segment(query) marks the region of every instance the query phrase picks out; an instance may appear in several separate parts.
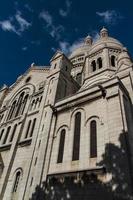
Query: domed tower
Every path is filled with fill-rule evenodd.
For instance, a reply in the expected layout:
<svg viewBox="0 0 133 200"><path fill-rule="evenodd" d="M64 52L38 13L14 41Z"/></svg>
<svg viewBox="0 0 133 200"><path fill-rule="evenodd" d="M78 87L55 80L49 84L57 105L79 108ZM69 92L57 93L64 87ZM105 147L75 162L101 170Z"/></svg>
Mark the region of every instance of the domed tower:
<svg viewBox="0 0 133 200"><path fill-rule="evenodd" d="M90 86L94 84L96 84L108 79L116 72L118 68L117 59L123 48L123 45L117 40L109 36L108 30L106 28L102 28L101 32L100 30L100 35L98 40L92 44L86 56L83 72L84 76L83 85L84 83L83 88L85 87L85 88Z"/></svg>
<svg viewBox="0 0 133 200"><path fill-rule="evenodd" d="M86 55L87 56L92 45L92 37L88 35L85 39L83 43L81 43L81 46L73 51L69 57L69 58L73 64L73 68L71 72L72 75L76 81L80 84L82 83L82 71L85 60Z"/></svg>

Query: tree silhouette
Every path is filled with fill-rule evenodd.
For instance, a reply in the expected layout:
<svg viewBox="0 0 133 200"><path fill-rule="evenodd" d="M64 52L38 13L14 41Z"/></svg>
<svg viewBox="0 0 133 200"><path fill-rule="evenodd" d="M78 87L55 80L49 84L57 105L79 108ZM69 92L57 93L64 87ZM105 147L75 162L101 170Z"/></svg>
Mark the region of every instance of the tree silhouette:
<svg viewBox="0 0 133 200"><path fill-rule="evenodd" d="M131 166L130 159L127 158L130 154L127 143L128 139L127 138L127 133L122 132L119 137L119 146L112 143L107 143L105 146L105 151L102 157L101 162L97 163L97 167L102 167L103 170L100 176L105 178L106 176L111 177L106 182L99 179L98 173L93 171L88 173L88 171L78 172L73 174L73 173L57 176L49 176L46 182L43 183L43 187L37 186L35 191L32 195L32 200L90 200L133 200L133 187L131 173Z"/></svg>

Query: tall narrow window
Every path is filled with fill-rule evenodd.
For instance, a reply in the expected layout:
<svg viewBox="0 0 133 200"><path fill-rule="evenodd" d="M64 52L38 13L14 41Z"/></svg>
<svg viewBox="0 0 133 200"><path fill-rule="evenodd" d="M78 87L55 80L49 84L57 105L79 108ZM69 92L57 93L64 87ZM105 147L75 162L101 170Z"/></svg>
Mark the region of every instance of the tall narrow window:
<svg viewBox="0 0 133 200"><path fill-rule="evenodd" d="M34 107L35 101L35 99L34 99L31 104L30 109L32 111Z"/></svg>
<svg viewBox="0 0 133 200"><path fill-rule="evenodd" d="M0 139L1 141L4 131L4 130L3 128L0 134Z"/></svg>
<svg viewBox="0 0 133 200"><path fill-rule="evenodd" d="M26 131L25 138L27 138L30 130L31 124L31 119L28 123L27 130Z"/></svg>
<svg viewBox="0 0 133 200"><path fill-rule="evenodd" d="M9 143L10 141L11 143L14 137L15 131L16 133L17 124L15 124L11 135Z"/></svg>
<svg viewBox="0 0 133 200"><path fill-rule="evenodd" d="M115 56L113 54L111 57L111 66L115 67Z"/></svg>
<svg viewBox="0 0 133 200"><path fill-rule="evenodd" d="M103 67L102 62L102 58L100 56L97 61L98 67L100 69Z"/></svg>
<svg viewBox="0 0 133 200"><path fill-rule="evenodd" d="M3 144L6 144L7 140L11 127L10 125L7 129L3 142Z"/></svg>
<svg viewBox="0 0 133 200"><path fill-rule="evenodd" d="M65 134L66 132L64 128L61 132L60 137L59 150L58 154L57 163L62 163L63 159L64 148L65 140Z"/></svg>
<svg viewBox="0 0 133 200"><path fill-rule="evenodd" d="M75 121L74 134L73 149L73 153L72 160L74 161L75 160L79 160L80 145L80 138L81 124L81 113L79 112L77 113L76 113L75 117Z"/></svg>
<svg viewBox="0 0 133 200"><path fill-rule="evenodd" d="M97 125L95 120L94 120L90 122L90 157L92 158L97 157Z"/></svg>
<svg viewBox="0 0 133 200"><path fill-rule="evenodd" d="M42 99L42 95L39 100L39 104L38 107L39 109Z"/></svg>
<svg viewBox="0 0 133 200"><path fill-rule="evenodd" d="M12 105L9 112L8 117L7 119L10 120L13 116L15 112L16 104L17 103L16 100L12 103Z"/></svg>
<svg viewBox="0 0 133 200"><path fill-rule="evenodd" d="M29 95L27 94L24 99L22 103L22 108L20 112L22 112L19 114L23 114L24 111L28 100Z"/></svg>
<svg viewBox="0 0 133 200"><path fill-rule="evenodd" d="M18 100L17 105L17 110L15 116L16 118L20 113L20 112L23 100L24 94L24 92L22 92Z"/></svg>
<svg viewBox="0 0 133 200"><path fill-rule="evenodd" d="M39 96L36 100L36 108L38 108L39 102Z"/></svg>
<svg viewBox="0 0 133 200"><path fill-rule="evenodd" d="M15 180L13 188L13 193L16 193L19 185L21 173L19 170L16 174Z"/></svg>
<svg viewBox="0 0 133 200"><path fill-rule="evenodd" d="M36 122L36 118L35 118L32 123L32 126L31 131L29 137L32 137L34 130Z"/></svg>
<svg viewBox="0 0 133 200"><path fill-rule="evenodd" d="M94 61L93 60L91 64L92 68L92 72L96 71L96 64L95 60Z"/></svg>

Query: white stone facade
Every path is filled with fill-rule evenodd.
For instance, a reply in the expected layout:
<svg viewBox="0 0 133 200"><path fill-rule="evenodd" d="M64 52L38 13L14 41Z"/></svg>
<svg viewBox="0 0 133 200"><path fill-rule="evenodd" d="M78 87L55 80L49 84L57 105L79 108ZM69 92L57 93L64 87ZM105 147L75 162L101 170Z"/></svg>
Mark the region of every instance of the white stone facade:
<svg viewBox="0 0 133 200"><path fill-rule="evenodd" d="M0 91L0 199L6 200L53 199L69 199L73 200L88 199L94 200L101 199L129 199L133 199L132 191L133 185L133 113L132 109L133 97L133 64L126 48L117 40L108 36L108 32L104 27L100 32L100 37L94 44L91 37L87 37L84 44L73 52L68 58L61 52L57 51L50 61L50 66L44 66L40 67L32 65L14 84L9 87L4 85ZM79 128L76 128L76 114L80 112L80 122L77 121ZM75 143L77 159L73 159L74 150L74 141ZM95 122L96 129L91 130L91 122ZM61 149L62 155L60 162L58 162L59 150ZM65 133L64 142L61 138L62 129ZM93 131L97 131L92 139ZM90 151L95 151L94 156ZM67 183L70 181L72 184Z"/></svg>

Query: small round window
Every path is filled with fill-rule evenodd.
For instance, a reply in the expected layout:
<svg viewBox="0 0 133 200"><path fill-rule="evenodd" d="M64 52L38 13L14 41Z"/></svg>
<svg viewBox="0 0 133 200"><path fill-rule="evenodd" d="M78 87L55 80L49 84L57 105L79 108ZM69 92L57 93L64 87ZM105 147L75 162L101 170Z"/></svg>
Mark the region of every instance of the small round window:
<svg viewBox="0 0 133 200"><path fill-rule="evenodd" d="M27 76L27 80L26 78L25 83L28 83L31 79L30 75L28 78Z"/></svg>

